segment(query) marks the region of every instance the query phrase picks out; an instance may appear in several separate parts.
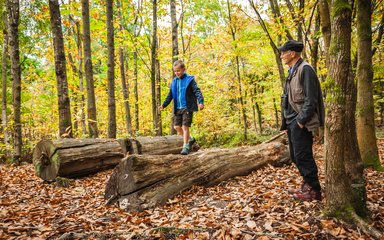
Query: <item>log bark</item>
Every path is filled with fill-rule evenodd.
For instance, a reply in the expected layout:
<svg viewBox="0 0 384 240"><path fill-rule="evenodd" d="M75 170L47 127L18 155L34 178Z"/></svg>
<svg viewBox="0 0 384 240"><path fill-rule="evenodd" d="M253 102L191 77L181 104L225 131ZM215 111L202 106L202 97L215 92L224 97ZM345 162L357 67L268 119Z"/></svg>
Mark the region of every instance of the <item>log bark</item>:
<svg viewBox="0 0 384 240"><path fill-rule="evenodd" d="M115 169L107 183L104 197L108 204L117 202L120 208L127 210L144 210L166 202L170 198L174 196L180 192L189 188L193 185L210 186L217 184L234 176L245 175L266 165L276 163L281 164L281 160L287 160L289 155L287 146L280 142L275 141L270 143L266 142L256 146L235 148L231 149L213 149L196 152L186 156L176 155L157 156L155 155L132 155L125 158L120 163Z"/></svg>
<svg viewBox="0 0 384 240"><path fill-rule="evenodd" d="M42 140L35 147L33 155L33 160L36 175L47 181L54 181L57 176L71 178L86 176L106 169L114 168L127 154L153 154L162 155L180 153L183 145L183 140L181 136L164 136L162 137L141 137L134 139L72 139L50 140ZM195 145L193 149L198 149Z"/></svg>
<svg viewBox="0 0 384 240"><path fill-rule="evenodd" d="M33 161L35 168L35 173L41 178L47 181L54 181L57 176L64 177L79 177L88 175L105 169L112 168L117 165L124 156L127 151L124 147L123 141L120 141L112 139L64 139L60 140L43 140L38 143L34 150L33 157Z"/></svg>

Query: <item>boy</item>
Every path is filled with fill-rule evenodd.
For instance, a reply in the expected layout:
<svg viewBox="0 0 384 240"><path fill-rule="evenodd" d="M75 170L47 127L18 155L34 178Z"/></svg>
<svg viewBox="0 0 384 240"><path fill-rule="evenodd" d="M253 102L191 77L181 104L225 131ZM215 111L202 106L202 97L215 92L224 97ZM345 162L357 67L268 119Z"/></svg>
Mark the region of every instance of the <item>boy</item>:
<svg viewBox="0 0 384 240"><path fill-rule="evenodd" d="M189 154L190 149L196 140L192 137L190 135L189 129L191 125L193 116L193 112L204 109L204 99L202 94L193 76L187 74L184 62L180 60L176 60L173 65L173 70L176 76L172 81L169 92L166 98L163 103L159 108L162 110L169 105L173 98L174 103L174 107L173 111L174 117L174 127L178 134L183 136L184 144L181 153L183 155Z"/></svg>

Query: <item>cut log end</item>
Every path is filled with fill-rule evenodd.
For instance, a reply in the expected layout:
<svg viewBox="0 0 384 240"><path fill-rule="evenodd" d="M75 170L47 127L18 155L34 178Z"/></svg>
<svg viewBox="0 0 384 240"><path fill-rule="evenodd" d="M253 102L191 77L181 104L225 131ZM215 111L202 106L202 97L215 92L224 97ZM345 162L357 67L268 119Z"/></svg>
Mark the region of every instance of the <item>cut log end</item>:
<svg viewBox="0 0 384 240"><path fill-rule="evenodd" d="M47 181L51 182L55 180L58 174L59 169L60 165L60 160L58 155L56 152L56 148L51 140L41 140L36 146L33 153L33 162L35 169L36 174L41 178Z"/></svg>

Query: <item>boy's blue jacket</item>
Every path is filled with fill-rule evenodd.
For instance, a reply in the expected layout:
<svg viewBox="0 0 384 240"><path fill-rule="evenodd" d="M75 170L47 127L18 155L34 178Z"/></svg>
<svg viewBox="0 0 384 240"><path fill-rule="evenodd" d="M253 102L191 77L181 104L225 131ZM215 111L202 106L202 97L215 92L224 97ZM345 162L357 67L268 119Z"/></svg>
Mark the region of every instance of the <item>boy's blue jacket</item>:
<svg viewBox="0 0 384 240"><path fill-rule="evenodd" d="M194 78L194 76L189 75L185 73L185 74L181 76L181 80L182 79L186 78L187 81L186 86L185 99L186 97L186 110L190 112L198 111L198 107L197 102L200 104L204 104L204 99L202 94ZM173 99L174 101L174 106L173 113L176 114L177 108L177 86L176 81L180 81L177 77L172 80L172 82L170 88L170 90L167 96L162 105L164 108L168 106Z"/></svg>

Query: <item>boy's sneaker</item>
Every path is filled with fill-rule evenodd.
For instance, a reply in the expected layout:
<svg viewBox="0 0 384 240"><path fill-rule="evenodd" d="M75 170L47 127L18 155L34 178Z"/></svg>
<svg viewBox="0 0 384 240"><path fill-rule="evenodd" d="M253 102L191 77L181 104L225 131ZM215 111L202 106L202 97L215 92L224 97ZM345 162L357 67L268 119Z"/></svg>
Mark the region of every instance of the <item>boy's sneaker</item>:
<svg viewBox="0 0 384 240"><path fill-rule="evenodd" d="M188 142L189 146L190 150L191 149L193 145L196 141L192 136L189 140L189 144Z"/></svg>
<svg viewBox="0 0 384 240"><path fill-rule="evenodd" d="M181 153L179 154L184 155L188 155L189 153L189 147L183 147Z"/></svg>

